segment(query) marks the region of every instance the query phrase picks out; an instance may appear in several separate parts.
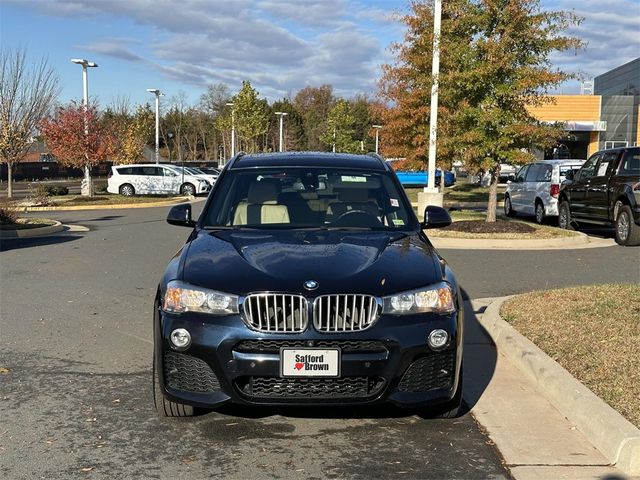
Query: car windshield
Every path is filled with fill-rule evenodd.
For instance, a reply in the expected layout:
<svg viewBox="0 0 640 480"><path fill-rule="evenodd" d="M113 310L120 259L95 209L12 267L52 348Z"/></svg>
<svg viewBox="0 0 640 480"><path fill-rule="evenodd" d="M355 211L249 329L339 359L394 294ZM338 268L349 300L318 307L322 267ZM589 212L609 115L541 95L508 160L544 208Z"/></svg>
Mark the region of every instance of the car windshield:
<svg viewBox="0 0 640 480"><path fill-rule="evenodd" d="M212 228L345 229L404 230L414 227L415 217L411 214L405 198L398 189L390 174L381 172L319 168L287 168L275 170L262 169L232 170L222 177L222 182L217 188L203 215L203 228Z"/></svg>
<svg viewBox="0 0 640 480"><path fill-rule="evenodd" d="M574 172L580 169L581 165L582 164L573 164L571 165L561 165L559 168L559 172L560 180L561 182L565 180L566 179L566 175L568 171L573 170Z"/></svg>

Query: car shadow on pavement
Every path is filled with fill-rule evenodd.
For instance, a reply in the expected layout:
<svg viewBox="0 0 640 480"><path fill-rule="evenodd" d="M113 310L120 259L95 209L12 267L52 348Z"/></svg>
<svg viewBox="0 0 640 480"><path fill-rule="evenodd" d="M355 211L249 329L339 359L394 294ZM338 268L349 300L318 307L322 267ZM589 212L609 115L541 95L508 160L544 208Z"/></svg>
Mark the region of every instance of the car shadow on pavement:
<svg viewBox="0 0 640 480"><path fill-rule="evenodd" d="M100 217L87 219L83 219L82 222L94 222L107 221L125 217L123 216L125 215L107 215Z"/></svg>
<svg viewBox="0 0 640 480"><path fill-rule="evenodd" d="M57 235L36 237L20 238L4 239L0 240L0 252L19 249L50 245L65 243L82 238L80 235L63 234L61 235Z"/></svg>
<svg viewBox="0 0 640 480"><path fill-rule="evenodd" d="M464 374L463 403L463 415L471 411L489 385L495 373L497 360L497 350L493 341L488 333L478 320L478 316L484 313L487 305L472 304L467 293L463 288L463 298L465 298L465 313Z"/></svg>

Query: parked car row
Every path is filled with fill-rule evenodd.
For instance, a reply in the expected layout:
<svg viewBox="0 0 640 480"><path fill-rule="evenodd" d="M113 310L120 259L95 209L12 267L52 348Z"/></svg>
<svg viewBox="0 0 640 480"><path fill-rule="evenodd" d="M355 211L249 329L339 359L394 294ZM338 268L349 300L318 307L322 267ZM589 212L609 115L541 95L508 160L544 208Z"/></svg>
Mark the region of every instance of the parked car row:
<svg viewBox="0 0 640 480"><path fill-rule="evenodd" d="M509 182L505 193L504 206L505 215L513 216L517 213L529 215L535 215L536 222L541 223L549 216L558 216L558 201L561 184L566 178L566 173L571 170L579 169L586 160L566 159L564 160L545 160L532 163L521 167L517 172L514 179Z"/></svg>
<svg viewBox="0 0 640 480"><path fill-rule="evenodd" d="M108 175L108 181L107 192L127 196L137 195L172 194L195 195L208 193L218 177L212 173L206 173L195 168L170 165L144 164L136 164L134 165L122 165L112 166Z"/></svg>
<svg viewBox="0 0 640 480"><path fill-rule="evenodd" d="M519 214L534 215L537 222L541 223L548 217L556 217L560 228L580 228L580 223L614 227L616 242L622 245L640 245L640 147L626 147L599 151L586 160L571 159L538 161L521 167L513 180L509 182L505 193L504 208L505 215L512 216Z"/></svg>

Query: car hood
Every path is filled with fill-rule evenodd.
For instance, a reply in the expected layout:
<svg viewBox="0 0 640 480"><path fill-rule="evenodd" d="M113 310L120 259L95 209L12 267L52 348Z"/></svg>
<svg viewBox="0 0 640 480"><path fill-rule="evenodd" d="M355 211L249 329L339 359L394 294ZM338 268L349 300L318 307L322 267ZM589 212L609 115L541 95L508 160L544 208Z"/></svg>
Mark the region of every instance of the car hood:
<svg viewBox="0 0 640 480"><path fill-rule="evenodd" d="M182 278L185 282L203 287L241 295L259 291L304 292L303 282L314 279L320 285L313 295L333 293L367 293L379 296L411 289L439 282L443 276L443 264L429 243L420 238L418 234L408 234L390 232L298 231L275 232L245 231L227 231L211 232L200 230L183 253Z"/></svg>

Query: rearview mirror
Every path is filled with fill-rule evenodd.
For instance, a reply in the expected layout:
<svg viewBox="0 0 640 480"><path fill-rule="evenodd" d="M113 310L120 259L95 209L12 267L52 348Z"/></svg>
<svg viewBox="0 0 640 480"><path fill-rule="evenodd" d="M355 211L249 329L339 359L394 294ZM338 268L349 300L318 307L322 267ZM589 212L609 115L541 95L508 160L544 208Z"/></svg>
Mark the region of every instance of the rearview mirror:
<svg viewBox="0 0 640 480"><path fill-rule="evenodd" d="M167 217L167 222L172 225L188 227L195 227L196 222L192 220L191 215L191 204L181 204L173 207L170 210Z"/></svg>
<svg viewBox="0 0 640 480"><path fill-rule="evenodd" d="M428 205L425 209L424 216L424 220L421 226L426 229L437 228L442 228L450 225L452 222L451 218L448 212L443 208L438 206L432 205Z"/></svg>

